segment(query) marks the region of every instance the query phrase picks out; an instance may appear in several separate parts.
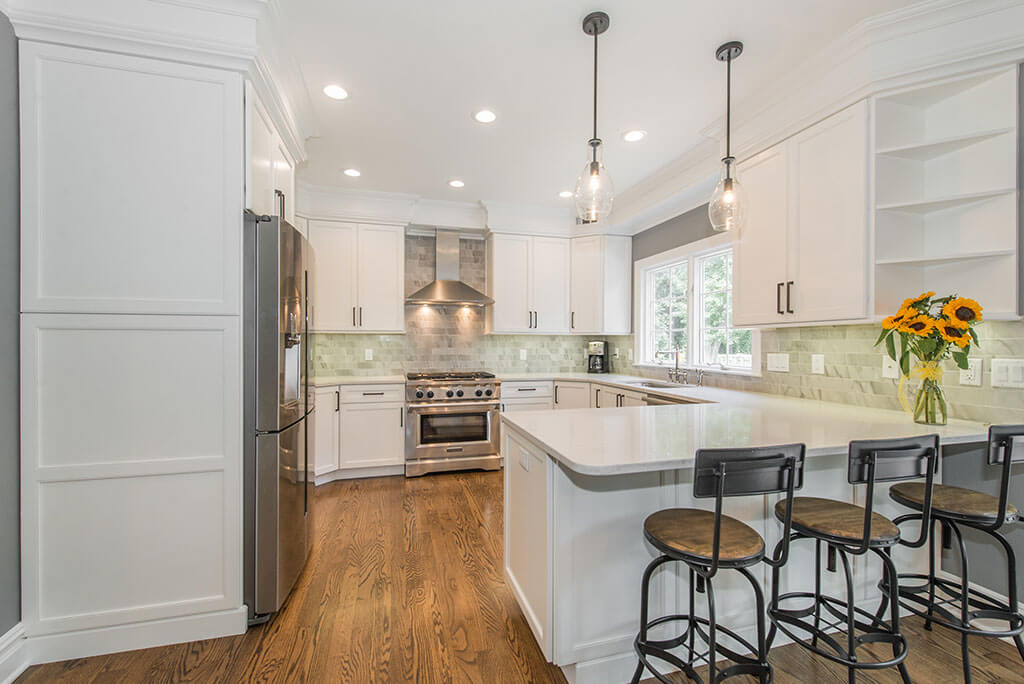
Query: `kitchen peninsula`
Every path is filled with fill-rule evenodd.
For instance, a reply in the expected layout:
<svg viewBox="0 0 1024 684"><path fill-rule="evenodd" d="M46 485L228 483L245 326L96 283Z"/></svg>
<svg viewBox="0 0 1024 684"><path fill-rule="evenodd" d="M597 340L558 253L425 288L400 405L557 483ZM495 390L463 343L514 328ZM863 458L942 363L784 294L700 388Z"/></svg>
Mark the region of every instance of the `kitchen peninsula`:
<svg viewBox="0 0 1024 684"><path fill-rule="evenodd" d="M579 409L502 414L502 442L505 465L505 575L546 658L562 668L569 681L578 684L628 681L636 662L632 646L639 622L640 579L644 568L656 554L643 538L644 517L660 509L675 507L713 508L714 500L692 498L692 463L698 448L750 447L803 441L808 448L803 494L863 504L864 489L847 483L847 448L850 440L901 437L933 433L940 435L944 459L976 456L988 429L981 424L955 420L942 427L917 425L901 412L709 388L656 389L656 394L694 404L618 408L614 411ZM724 573L716 578L720 623L732 627L749 640L753 635L755 617L742 579ZM777 495L727 500L724 512L747 522L763 536L769 550L779 541L781 527L771 514ZM651 616L685 612L686 579L675 569L659 571L651 587ZM783 591L813 582L813 546L806 541L796 544L782 573ZM858 557L853 565L859 598L871 598L880 571L874 558ZM901 572L924 566L928 552L899 548L893 553ZM876 488L875 510L891 518L907 512L889 500L886 486ZM830 591L841 586L839 575L824 573L823 588ZM761 567L753 569L768 593L770 574Z"/></svg>

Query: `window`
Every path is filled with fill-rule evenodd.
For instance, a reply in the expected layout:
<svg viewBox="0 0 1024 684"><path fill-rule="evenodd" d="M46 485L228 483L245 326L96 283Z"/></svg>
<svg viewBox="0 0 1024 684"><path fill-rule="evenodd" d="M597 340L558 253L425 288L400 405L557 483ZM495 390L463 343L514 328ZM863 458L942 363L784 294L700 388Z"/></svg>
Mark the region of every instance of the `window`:
<svg viewBox="0 0 1024 684"><path fill-rule="evenodd" d="M645 365L673 366L677 352L682 366L755 374L760 373L759 336L755 330L734 328L732 324L732 247L724 236L714 237L640 261L636 264L637 330L636 348L638 364Z"/></svg>

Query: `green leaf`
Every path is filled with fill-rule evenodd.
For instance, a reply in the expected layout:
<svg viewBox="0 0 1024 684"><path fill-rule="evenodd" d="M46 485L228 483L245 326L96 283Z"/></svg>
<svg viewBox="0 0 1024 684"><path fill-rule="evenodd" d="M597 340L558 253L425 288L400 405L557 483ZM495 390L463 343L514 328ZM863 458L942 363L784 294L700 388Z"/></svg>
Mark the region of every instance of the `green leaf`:
<svg viewBox="0 0 1024 684"><path fill-rule="evenodd" d="M952 356L958 367L965 370L969 368L968 359L968 354L963 352L953 352Z"/></svg>
<svg viewBox="0 0 1024 684"><path fill-rule="evenodd" d="M886 337L886 350L889 356L893 361L897 361L897 358L895 346L895 342L892 336Z"/></svg>
<svg viewBox="0 0 1024 684"><path fill-rule="evenodd" d="M890 335L893 332L890 330L883 329L880 334L873 346L877 346L884 340L886 336Z"/></svg>
<svg viewBox="0 0 1024 684"><path fill-rule="evenodd" d="M900 343L900 354L902 358L907 355L909 341L906 335L902 335Z"/></svg>
<svg viewBox="0 0 1024 684"><path fill-rule="evenodd" d="M975 345L981 346L980 345L977 334L973 328L969 326L968 331Z"/></svg>
<svg viewBox="0 0 1024 684"><path fill-rule="evenodd" d="M910 373L910 354L905 352L901 355L900 364L900 368L903 375L909 377Z"/></svg>

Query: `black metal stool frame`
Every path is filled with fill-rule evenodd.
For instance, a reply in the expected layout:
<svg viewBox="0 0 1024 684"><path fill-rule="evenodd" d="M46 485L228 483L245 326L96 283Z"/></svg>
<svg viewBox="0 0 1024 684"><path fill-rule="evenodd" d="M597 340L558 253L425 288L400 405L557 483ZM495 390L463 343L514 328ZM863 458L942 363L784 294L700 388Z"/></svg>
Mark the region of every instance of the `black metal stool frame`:
<svg viewBox="0 0 1024 684"><path fill-rule="evenodd" d="M769 649L779 630L796 643L819 656L848 668L848 683L855 684L857 670L876 670L896 666L905 684L910 684L911 680L904 664L908 649L906 640L899 631L899 610L892 597L883 596L882 607L874 614L855 606L854 585L849 555L859 556L872 552L881 559L885 577L896 578L897 572L888 550L898 542L898 537L890 542L872 542L871 532L875 483L882 482L926 478L926 492L923 519L931 519L931 494L938 458L938 435L896 440L867 440L851 442L849 452L848 483L867 485L864 511L863 536L858 544L851 543L849 539L822 533L787 532L775 550L801 539L815 539L815 587L813 592L790 592L780 595L780 566L773 568L771 604L768 613L771 624L768 640ZM836 571L836 556L842 561L846 585L846 600L821 594L821 552L823 543L828 546L828 570ZM886 660L858 661L856 652L859 647L869 643L891 643L894 657ZM782 609L779 603L793 599L812 599L811 606L798 609ZM830 635L828 629L843 627L848 638L845 647ZM918 539L904 544L911 547L922 547L929 537L925 526ZM839 621L822 624L822 608ZM881 619L890 600L892 604L890 622ZM813 636L809 642L794 632L796 628ZM818 647L822 641L831 651ZM813 623L805 620L813 614Z"/></svg>
<svg viewBox="0 0 1024 684"><path fill-rule="evenodd" d="M913 573L898 574L897 578L899 603L905 609L925 619L925 629L931 630L933 622L960 633L964 682L972 682L968 640L970 636L1011 637L1024 661L1024 617L1019 610L1015 552L999 530L1005 525L1021 521L1020 514L1007 515L1008 493L1012 464L1024 462L1024 425L990 427L987 445L988 464L1002 466L999 501L996 516L989 522L966 516L934 511L929 526L929 574ZM988 534L999 542L1007 558L1008 595L1006 603L986 592L970 587L967 550L959 524ZM956 537L961 563L961 582L936 577L935 561L936 557L934 527L937 522L941 526L943 547L952 549L952 536ZM972 621L985 618L1008 622L1006 630L984 630L971 627ZM913 513L895 518L896 525L909 521L922 521L922 513ZM891 493L892 500L917 509L917 504ZM880 585L886 601L891 593L883 580ZM948 597L937 600L936 591L940 591ZM948 610L946 606L958 608L959 616ZM1014 458L1015 446L1020 455ZM907 584L907 580L924 583Z"/></svg>
<svg viewBox="0 0 1024 684"><path fill-rule="evenodd" d="M760 584L747 568L760 562L785 564L789 548L782 549L782 558L774 560L765 559L763 550L758 557L737 562L720 560L720 540L723 500L727 497L785 492L790 510L794 491L802 486L805 447L802 443L751 449L703 449L697 451L694 472L693 498L715 498L715 524L713 538L713 553L710 563L704 558L664 552L647 566L642 578L640 630L633 644L639 660L631 682L636 684L647 669L662 683L672 684L672 680L653 667L648 657L655 657L675 667L693 681L703 684L703 679L695 672L694 665L702 661L709 665L709 684L716 684L734 675L755 675L764 684L774 682L772 667L767 661L768 645L765 628L765 600ZM715 599L712 579L720 568L735 569L749 581L755 597L757 620L757 645L752 644L732 630L717 624L715 616ZM689 571L689 613L673 614L649 620L649 583L656 569L671 561L685 562ZM686 627L681 634L671 639L655 640L648 639L648 631L659 625L676 621L686 622ZM717 642L720 631L756 656L752 659ZM707 593L708 617L704 618L695 614L695 596L696 592ZM721 670L716 666L718 654L736 663ZM688 651L685 661L669 650L684 645ZM709 650L697 654L695 641L698 635Z"/></svg>

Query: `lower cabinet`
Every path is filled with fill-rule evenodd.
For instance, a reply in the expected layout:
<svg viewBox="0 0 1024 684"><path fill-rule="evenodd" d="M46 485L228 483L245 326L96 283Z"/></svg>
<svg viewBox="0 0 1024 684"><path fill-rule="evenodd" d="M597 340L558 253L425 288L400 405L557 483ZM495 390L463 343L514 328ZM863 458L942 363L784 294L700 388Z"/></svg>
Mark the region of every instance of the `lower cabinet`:
<svg viewBox="0 0 1024 684"><path fill-rule="evenodd" d="M554 409L588 408L591 407L591 387L589 383L581 382L556 382L554 385Z"/></svg>
<svg viewBox="0 0 1024 684"><path fill-rule="evenodd" d="M315 396L317 415L314 436L314 449L315 477L318 484L337 479L400 474L404 467L405 421L405 403L397 399L404 396L404 387L398 385L354 386L316 388Z"/></svg>

